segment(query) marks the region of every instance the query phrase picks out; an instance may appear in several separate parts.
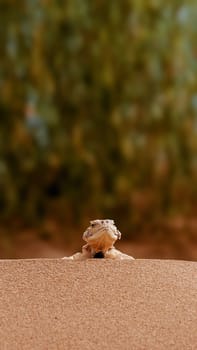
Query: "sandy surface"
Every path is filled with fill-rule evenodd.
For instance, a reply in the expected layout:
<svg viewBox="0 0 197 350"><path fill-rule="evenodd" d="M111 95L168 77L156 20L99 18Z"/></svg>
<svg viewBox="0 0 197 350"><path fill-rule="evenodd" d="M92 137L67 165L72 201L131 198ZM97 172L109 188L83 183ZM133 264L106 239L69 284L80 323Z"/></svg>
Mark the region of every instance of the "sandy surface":
<svg viewBox="0 0 197 350"><path fill-rule="evenodd" d="M184 350L197 349L197 263L179 261L155 260L119 261L95 260L90 260L83 262L76 262L61 260L38 260L0 260L0 350L24 350L28 349L43 350L76 350L119 349L138 350L171 349Z"/></svg>

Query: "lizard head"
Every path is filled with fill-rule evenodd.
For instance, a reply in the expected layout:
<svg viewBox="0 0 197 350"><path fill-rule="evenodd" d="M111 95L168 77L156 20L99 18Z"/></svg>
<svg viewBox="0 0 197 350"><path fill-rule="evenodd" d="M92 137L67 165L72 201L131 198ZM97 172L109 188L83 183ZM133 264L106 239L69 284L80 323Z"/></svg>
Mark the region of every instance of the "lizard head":
<svg viewBox="0 0 197 350"><path fill-rule="evenodd" d="M121 233L120 233L115 225L113 220L105 219L103 220L96 220L90 221L90 225L86 230L83 235L83 238L88 244L95 252L104 251L104 252L111 248L115 242L116 240L121 238Z"/></svg>

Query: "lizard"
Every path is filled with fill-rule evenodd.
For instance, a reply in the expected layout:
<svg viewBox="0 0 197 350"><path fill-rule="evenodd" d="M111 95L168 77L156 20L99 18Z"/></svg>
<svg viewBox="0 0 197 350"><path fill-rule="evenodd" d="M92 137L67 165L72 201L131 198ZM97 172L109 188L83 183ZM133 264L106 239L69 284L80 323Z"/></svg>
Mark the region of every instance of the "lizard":
<svg viewBox="0 0 197 350"><path fill-rule="evenodd" d="M83 240L87 242L82 248L82 251L75 254L71 256L62 258L62 259L77 260L83 260L93 258L100 258L121 260L125 259L134 260L134 258L121 252L114 247L114 243L119 239L121 239L121 233L115 225L114 220L108 219L95 219L97 220L90 221L90 225L83 234Z"/></svg>

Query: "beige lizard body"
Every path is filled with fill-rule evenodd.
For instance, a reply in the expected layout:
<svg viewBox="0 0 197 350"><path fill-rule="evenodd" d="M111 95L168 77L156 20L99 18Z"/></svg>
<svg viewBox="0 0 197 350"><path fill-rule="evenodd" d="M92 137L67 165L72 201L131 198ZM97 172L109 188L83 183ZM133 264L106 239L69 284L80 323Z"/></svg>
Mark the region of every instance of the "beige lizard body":
<svg viewBox="0 0 197 350"><path fill-rule="evenodd" d="M106 219L104 220L95 220L90 222L90 226L86 230L83 235L83 239L88 243L82 247L82 252L77 253L69 257L65 257L62 259L79 260L83 260L93 258L120 259L118 260L128 259L133 260L134 258L130 256L125 254L114 248L114 244L116 240L121 238L121 234L115 225L113 220Z"/></svg>

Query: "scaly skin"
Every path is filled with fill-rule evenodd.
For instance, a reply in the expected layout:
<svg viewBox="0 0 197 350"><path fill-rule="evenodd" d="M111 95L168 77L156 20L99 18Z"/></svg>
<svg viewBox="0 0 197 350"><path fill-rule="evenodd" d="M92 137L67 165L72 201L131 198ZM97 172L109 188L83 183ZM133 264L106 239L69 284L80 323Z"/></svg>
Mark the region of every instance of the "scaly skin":
<svg viewBox="0 0 197 350"><path fill-rule="evenodd" d="M98 257L102 257L108 259L112 259L121 260L126 259L133 260L134 258L128 255L124 254L118 250L114 248L114 244L117 239L121 239L121 234L115 225L113 220L106 219L104 220L98 220L90 221L90 226L86 230L83 235L83 239L88 243L82 247L82 252L77 253L69 257L65 257L62 259L77 260L83 260L97 257L95 255L96 253Z"/></svg>

